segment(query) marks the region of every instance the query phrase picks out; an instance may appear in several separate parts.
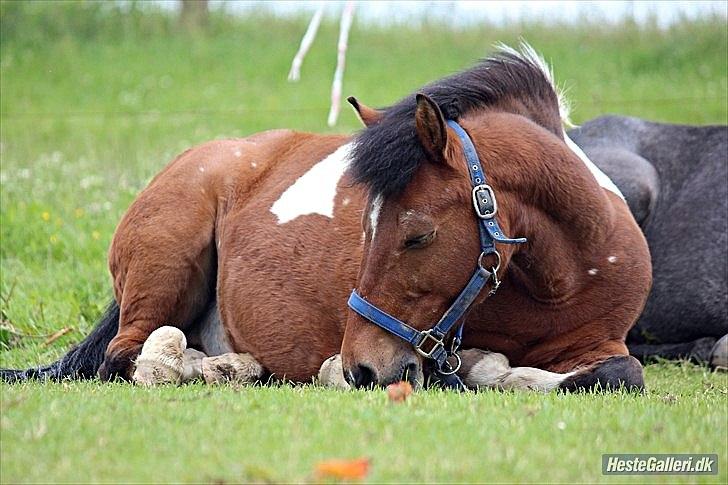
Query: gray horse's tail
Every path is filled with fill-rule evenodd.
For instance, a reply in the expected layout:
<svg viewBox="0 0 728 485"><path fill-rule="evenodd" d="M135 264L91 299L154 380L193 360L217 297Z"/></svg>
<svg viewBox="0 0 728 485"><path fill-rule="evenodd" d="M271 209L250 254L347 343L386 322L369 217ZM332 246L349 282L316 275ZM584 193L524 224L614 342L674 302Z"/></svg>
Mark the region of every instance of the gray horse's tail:
<svg viewBox="0 0 728 485"><path fill-rule="evenodd" d="M109 343L117 333L120 313L118 305L114 300L107 308L94 329L86 338L57 361L46 366L23 370L9 369L0 369L0 381L12 383L34 379L43 380L52 380L73 379L77 380L94 378L104 359L104 354Z"/></svg>

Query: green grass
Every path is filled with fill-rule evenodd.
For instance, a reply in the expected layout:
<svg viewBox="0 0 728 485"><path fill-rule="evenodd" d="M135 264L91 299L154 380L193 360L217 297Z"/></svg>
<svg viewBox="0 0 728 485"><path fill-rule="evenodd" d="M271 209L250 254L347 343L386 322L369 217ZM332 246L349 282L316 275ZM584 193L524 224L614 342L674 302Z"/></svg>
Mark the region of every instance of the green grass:
<svg viewBox="0 0 728 485"><path fill-rule="evenodd" d="M625 482L625 477L601 477L601 453L620 452L719 452L721 477L707 477L707 481L725 480L725 419L726 379L691 366L652 366L647 374L653 389L645 396L617 394L595 396L579 395L483 392L472 396L433 391L414 394L404 405L389 404L383 392L340 392L312 387L243 388L194 386L147 389L124 385L99 385L93 382L5 387L2 408L2 447L3 481L53 481L86 482L113 481L170 482L310 481L316 462L335 457L372 459L371 481L487 481ZM675 481L677 477L660 477L662 482Z"/></svg>
<svg viewBox="0 0 728 485"><path fill-rule="evenodd" d="M210 138L240 136L276 126L324 132L335 57L336 24L325 22L303 68L300 84L288 84L284 78L308 19L280 20L258 13L242 20L213 15L208 33L193 35L179 31L173 19L134 7L114 16L100 4L0 2L0 366L24 366L52 360L88 332L111 294L105 256L116 222L140 189L178 152ZM390 406L379 392L338 393L310 387L145 389L92 383L1 385L0 482L81 481L300 481L311 479L314 462L324 458L371 456L373 481L625 481L600 476L600 454L611 452L715 452L721 456L720 477L703 477L707 481L727 481L726 377L686 364L661 364L647 368L648 395L542 395L488 392L472 395L420 392L404 406ZM558 82L568 87L576 123L609 111L682 124L728 122L728 38L722 18L680 23L665 31L626 23L609 27L591 21L580 27L528 24L500 27L485 25L454 32L434 24L393 28L353 26L344 89L374 107L389 104L422 84L471 64L497 41L513 43L522 35L553 63ZM352 132L359 128L354 116L344 108L337 131ZM64 326L73 330L46 347L46 337Z"/></svg>

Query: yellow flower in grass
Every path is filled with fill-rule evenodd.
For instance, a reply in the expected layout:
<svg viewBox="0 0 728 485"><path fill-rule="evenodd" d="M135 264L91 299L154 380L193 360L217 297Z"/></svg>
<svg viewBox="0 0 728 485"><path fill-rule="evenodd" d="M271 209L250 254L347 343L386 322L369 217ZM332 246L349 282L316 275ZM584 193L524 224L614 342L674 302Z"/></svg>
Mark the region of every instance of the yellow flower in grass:
<svg viewBox="0 0 728 485"><path fill-rule="evenodd" d="M84 216L85 212L83 208L76 208L74 212L76 218L81 218Z"/></svg>
<svg viewBox="0 0 728 485"><path fill-rule="evenodd" d="M46 211L45 211L41 214L41 218L46 222L50 220L50 213Z"/></svg>
<svg viewBox="0 0 728 485"><path fill-rule="evenodd" d="M59 239L57 234L52 234L49 239L52 245L58 243Z"/></svg>
<svg viewBox="0 0 728 485"><path fill-rule="evenodd" d="M99 231L94 230L91 235L94 240L98 240L100 238L100 234Z"/></svg>

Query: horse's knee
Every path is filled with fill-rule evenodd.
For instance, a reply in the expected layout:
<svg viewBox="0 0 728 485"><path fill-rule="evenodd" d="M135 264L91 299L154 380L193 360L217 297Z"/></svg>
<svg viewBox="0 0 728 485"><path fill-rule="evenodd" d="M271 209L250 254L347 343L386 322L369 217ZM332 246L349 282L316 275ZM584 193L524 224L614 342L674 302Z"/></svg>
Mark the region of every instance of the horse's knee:
<svg viewBox="0 0 728 485"><path fill-rule="evenodd" d="M632 356L619 355L611 357L589 368L577 372L560 384L559 388L568 391L612 391L622 389L634 392L641 392L644 388L643 368L640 362Z"/></svg>

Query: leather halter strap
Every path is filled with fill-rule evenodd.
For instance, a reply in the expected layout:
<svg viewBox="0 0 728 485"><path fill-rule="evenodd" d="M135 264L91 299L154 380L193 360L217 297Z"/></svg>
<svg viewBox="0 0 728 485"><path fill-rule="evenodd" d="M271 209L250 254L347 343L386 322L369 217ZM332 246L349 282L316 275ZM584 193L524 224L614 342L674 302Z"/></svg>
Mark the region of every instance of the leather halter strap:
<svg viewBox="0 0 728 485"><path fill-rule="evenodd" d="M459 368L459 357L455 354L462 340L463 318L478 296L489 281L493 280L492 294L496 291L500 282L497 275L500 264L500 256L495 247L495 243L513 244L526 243L526 238L511 239L505 236L495 217L498 209L494 191L488 184L475 148L470 138L462 127L453 120L447 120L448 124L458 136L462 144L472 186L472 202L478 221L481 251L474 273L466 285L437 323L428 330L420 331L382 310L359 295L355 288L348 299L348 306L365 319L411 344L420 355L435 362L437 374L446 386L464 390L464 385L455 373ZM496 266L487 270L483 265L484 257L494 253L498 260ZM449 349L445 345L445 336L460 322ZM454 355L458 361L455 367L449 365L447 358Z"/></svg>

